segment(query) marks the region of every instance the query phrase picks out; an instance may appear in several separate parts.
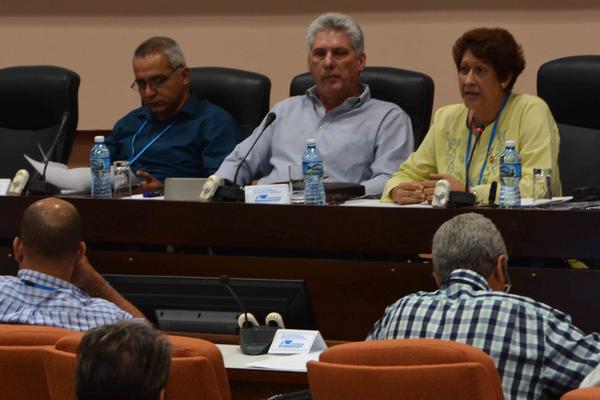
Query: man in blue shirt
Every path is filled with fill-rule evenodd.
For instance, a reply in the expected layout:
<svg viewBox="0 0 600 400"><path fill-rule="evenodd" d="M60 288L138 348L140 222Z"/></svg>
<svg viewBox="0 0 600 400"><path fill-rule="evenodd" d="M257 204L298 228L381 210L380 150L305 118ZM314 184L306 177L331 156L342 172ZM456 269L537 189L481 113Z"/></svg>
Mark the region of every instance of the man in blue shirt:
<svg viewBox="0 0 600 400"><path fill-rule="evenodd" d="M235 147L239 134L239 127L232 117L221 108L191 94L189 89L190 75L182 50L174 40L166 37L151 37L138 46L134 53L133 64L135 79L131 87L139 93L143 106L131 112L117 122L106 142L111 154L111 160L128 160L137 175L146 181L141 185L143 190L160 190L166 177L202 177L211 175L217 170L225 156Z"/></svg>
<svg viewBox="0 0 600 400"><path fill-rule="evenodd" d="M46 198L29 206L23 215L19 235L14 239L13 246L14 256L19 265L18 276L0 276L0 323L9 323L52 326L82 331L121 320L144 317L142 313L118 293L91 265L85 256L86 246L81 239L82 231L79 213L71 203L55 198Z"/></svg>
<svg viewBox="0 0 600 400"><path fill-rule="evenodd" d="M600 362L600 334L585 335L572 324L569 316L544 304L523 296L507 294L510 284L506 267L507 253L501 234L492 222L479 214L467 213L455 217L443 224L434 235L432 250L434 278L440 289L434 292L420 292L400 299L386 309L383 317L375 324L367 339L428 338L452 340L471 345L489 354L494 361L501 377L505 400L560 398L565 392L578 387L583 378Z"/></svg>

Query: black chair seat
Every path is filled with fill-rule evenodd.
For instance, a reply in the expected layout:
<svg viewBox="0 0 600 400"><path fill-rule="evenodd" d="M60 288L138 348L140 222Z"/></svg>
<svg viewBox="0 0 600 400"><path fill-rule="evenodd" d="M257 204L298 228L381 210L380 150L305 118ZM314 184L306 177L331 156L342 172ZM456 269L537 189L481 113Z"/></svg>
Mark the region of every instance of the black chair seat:
<svg viewBox="0 0 600 400"><path fill-rule="evenodd" d="M254 129L258 126L269 110L271 82L269 78L261 74L236 69L219 67L196 67L191 69L191 75L190 90L199 97L219 106L229 112L239 125L241 136L239 140L243 140L251 134Z"/></svg>
<svg viewBox="0 0 600 400"><path fill-rule="evenodd" d="M2 154L0 161L0 178L11 178L18 169L25 168L32 172L32 168L23 157L23 152L38 160L42 158L38 146L47 152L55 138L61 121L65 112L70 112L63 135L50 159L58 162L66 163L69 157L78 121L78 90L80 82L79 75L67 69L53 66L20 66L0 69L0 137L0 147Z"/></svg>
<svg viewBox="0 0 600 400"><path fill-rule="evenodd" d="M567 57L553 60L542 65L538 71L537 80L537 87L538 95L547 102L559 128L560 137L559 164L563 194L570 195L575 188L587 186L600 187L600 158L597 154L600 147L600 119L598 118L600 85L600 56L596 55Z"/></svg>

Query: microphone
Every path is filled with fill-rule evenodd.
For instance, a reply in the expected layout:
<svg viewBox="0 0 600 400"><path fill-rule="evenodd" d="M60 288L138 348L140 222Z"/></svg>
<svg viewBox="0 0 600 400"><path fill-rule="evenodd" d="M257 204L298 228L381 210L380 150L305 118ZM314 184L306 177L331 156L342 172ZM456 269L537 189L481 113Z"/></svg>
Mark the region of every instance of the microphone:
<svg viewBox="0 0 600 400"><path fill-rule="evenodd" d="M237 184L237 178L242 165L243 165L248 156L253 149L260 138L267 128L274 122L276 118L276 114L273 112L269 112L266 117L262 129L256 138L252 145L238 165L235 172L233 182L235 184Z"/></svg>
<svg viewBox="0 0 600 400"><path fill-rule="evenodd" d="M59 141L63 136L67 126L67 123L71 115L70 111L64 111L57 133L52 144L47 152L43 154L45 162L43 171L41 175L41 180L33 180L29 183L28 190L28 194L33 195L54 195L60 193L60 189L51 183L46 182L46 176L47 168ZM38 142L38 147L40 147Z"/></svg>
<svg viewBox="0 0 600 400"><path fill-rule="evenodd" d="M276 119L276 114L273 112L269 112L265 118L262 130L260 132L257 136L252 145L236 168L234 176L233 182L227 179L222 179L216 175L209 176L200 194L199 199L202 201L207 201L211 200L216 201L223 201L244 202L245 198L244 190L236 182L241 167L260 138L266 130Z"/></svg>
<svg viewBox="0 0 600 400"><path fill-rule="evenodd" d="M495 201L497 190L497 182L495 181L493 181L490 186L490 189L488 199L488 203L490 206L494 206L495 205Z"/></svg>
<svg viewBox="0 0 600 400"><path fill-rule="evenodd" d="M29 172L25 169L20 169L15 175L11 182L7 192L8 195L16 196L20 196L25 188L26 185L29 179Z"/></svg>
<svg viewBox="0 0 600 400"><path fill-rule="evenodd" d="M221 284L227 288L240 307L242 313L238 318L238 324L241 325L239 333L240 335L240 349L243 354L252 355L265 354L268 350L279 326L259 326L256 320L252 314L247 312L243 304L230 285L228 276L223 274L220 278ZM277 318L273 316L273 318L276 322ZM282 325L283 321L279 315Z"/></svg>
<svg viewBox="0 0 600 400"><path fill-rule="evenodd" d="M466 173L465 186L465 192L469 191L468 185L469 177L469 172L471 163L476 149L485 128L485 126L483 125L476 125L475 129L476 137L475 142L468 161L467 163L466 170L465 175Z"/></svg>

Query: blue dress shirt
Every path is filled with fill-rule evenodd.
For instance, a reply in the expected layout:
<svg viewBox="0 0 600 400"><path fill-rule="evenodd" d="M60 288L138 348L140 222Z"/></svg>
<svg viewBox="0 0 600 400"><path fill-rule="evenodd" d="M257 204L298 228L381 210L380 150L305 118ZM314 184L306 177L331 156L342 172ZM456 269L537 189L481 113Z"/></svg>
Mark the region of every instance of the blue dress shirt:
<svg viewBox="0 0 600 400"><path fill-rule="evenodd" d="M105 140L110 152L112 161L129 160L145 148L157 135L165 131L154 143L150 145L132 165L133 171L142 170L148 172L162 182L166 177L207 177L216 171L226 155L235 147L239 136L239 126L225 110L193 95L170 121L162 122L158 121L147 107L141 107L131 112L116 123L111 135ZM145 122L143 129L136 135Z"/></svg>
<svg viewBox="0 0 600 400"><path fill-rule="evenodd" d="M0 276L0 323L8 323L51 326L81 331L86 331L95 327L114 323L120 320L134 318L130 314L124 311L114 304L104 299L90 297L82 290L70 283L46 274L27 269L19 269L17 276Z"/></svg>

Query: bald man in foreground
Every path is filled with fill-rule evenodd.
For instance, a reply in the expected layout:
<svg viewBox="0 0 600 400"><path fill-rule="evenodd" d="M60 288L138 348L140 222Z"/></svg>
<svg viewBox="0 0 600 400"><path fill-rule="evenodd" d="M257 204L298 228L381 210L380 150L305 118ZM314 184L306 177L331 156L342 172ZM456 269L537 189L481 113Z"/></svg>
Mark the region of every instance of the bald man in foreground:
<svg viewBox="0 0 600 400"><path fill-rule="evenodd" d="M46 198L29 206L24 213L21 223L19 235L13 240L13 248L15 259L19 264L18 276L0 276L0 322L58 327L82 331L121 320L136 318L144 318L143 314L116 291L91 265L85 255L86 246L82 239L81 219L78 211L71 203L55 198Z"/></svg>

